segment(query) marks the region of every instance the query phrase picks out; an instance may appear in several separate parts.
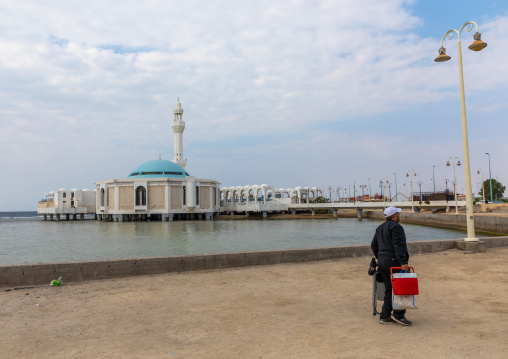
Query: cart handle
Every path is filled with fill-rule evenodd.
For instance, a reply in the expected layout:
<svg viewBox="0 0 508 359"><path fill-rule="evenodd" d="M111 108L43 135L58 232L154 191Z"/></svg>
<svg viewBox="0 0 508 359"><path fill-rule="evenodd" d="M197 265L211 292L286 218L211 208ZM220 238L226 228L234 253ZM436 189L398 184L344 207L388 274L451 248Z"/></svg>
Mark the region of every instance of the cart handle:
<svg viewBox="0 0 508 359"><path fill-rule="evenodd" d="M393 271L391 270L396 269L400 269L402 272L402 267L392 267L391 266L390 271L391 276L393 276ZM415 274L414 270L414 267L408 267L410 273L412 269L413 274L414 272Z"/></svg>

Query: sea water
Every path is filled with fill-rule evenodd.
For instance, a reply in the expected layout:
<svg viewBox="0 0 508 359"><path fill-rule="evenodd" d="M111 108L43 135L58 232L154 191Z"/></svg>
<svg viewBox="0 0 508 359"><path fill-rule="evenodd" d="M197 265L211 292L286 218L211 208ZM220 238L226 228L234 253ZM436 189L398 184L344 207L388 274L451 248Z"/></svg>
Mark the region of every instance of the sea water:
<svg viewBox="0 0 508 359"><path fill-rule="evenodd" d="M0 212L0 265L115 259L213 253L309 248L366 244L371 242L376 228L382 221L376 220L350 218L328 219L252 220L196 221L152 222L102 222L91 219L71 221L45 221L35 212ZM465 231L422 226L402 223L408 241L417 241L465 238Z"/></svg>

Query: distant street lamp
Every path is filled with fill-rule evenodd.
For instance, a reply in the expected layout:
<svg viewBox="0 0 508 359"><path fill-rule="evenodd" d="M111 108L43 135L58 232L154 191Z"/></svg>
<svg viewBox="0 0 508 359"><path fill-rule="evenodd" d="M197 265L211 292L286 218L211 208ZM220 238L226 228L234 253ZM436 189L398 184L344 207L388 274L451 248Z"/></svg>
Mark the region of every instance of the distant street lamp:
<svg viewBox="0 0 508 359"><path fill-rule="evenodd" d="M458 38L458 51L459 73L461 104L463 149L465 182L466 194L466 210L467 236L466 241L478 241L479 239L475 237L473 205L471 179L469 153L467 128L466 111L463 73L462 56L460 34L464 28L467 32L471 31L474 25L476 29L476 33L474 35L474 41L468 48L474 51L480 51L488 45L481 40L481 35L478 31L478 26L475 22L471 21L465 23L460 29L459 31L453 29L446 32L441 41L441 47L439 50L439 56L434 60L437 62L441 62L449 60L450 56L446 55L446 50L443 46L443 42L446 37L450 41L453 37L453 33L456 33Z"/></svg>
<svg viewBox="0 0 508 359"><path fill-rule="evenodd" d="M398 197L397 182L397 178L396 173L393 173L395 177L395 188L396 194L395 198L397 202L398 201Z"/></svg>
<svg viewBox="0 0 508 359"><path fill-rule="evenodd" d="M452 160L454 177L454 192L455 204L456 214L458 214L457 192L456 189L456 183L455 164L457 164L457 166L461 166L460 160L456 157L450 157L447 163L446 162L446 166L450 166L450 160ZM455 163L455 158L457 161L457 163Z"/></svg>
<svg viewBox="0 0 508 359"><path fill-rule="evenodd" d="M382 188L383 192L383 196L384 208L386 208L386 189L388 185L389 181L387 180L389 179L383 178L380 180L380 184Z"/></svg>
<svg viewBox="0 0 508 359"><path fill-rule="evenodd" d="M488 155L489 159L489 170L490 186L490 190L491 204L493 201L493 197L492 182L491 169L490 158L490 154L488 153L484 153Z"/></svg>
<svg viewBox="0 0 508 359"><path fill-rule="evenodd" d="M416 174L414 170L408 170L406 177L410 177L411 190L411 194L412 210L414 213L414 208L413 191L413 176L417 177L416 176Z"/></svg>
<svg viewBox="0 0 508 359"><path fill-rule="evenodd" d="M328 186L329 191L329 195L330 203L332 202L332 197L331 192L333 187L332 186Z"/></svg>
<svg viewBox="0 0 508 359"><path fill-rule="evenodd" d="M419 186L420 190L420 194L419 203L422 204L422 191L421 187L423 183L423 181L418 181L417 183Z"/></svg>
<svg viewBox="0 0 508 359"><path fill-rule="evenodd" d="M360 187L362 190L362 196L364 202L365 200L364 196L365 197L364 191L367 186L365 184L361 184L363 185L360 185Z"/></svg>
<svg viewBox="0 0 508 359"><path fill-rule="evenodd" d="M436 192L435 181L434 168L435 170L436 165L433 165L433 181L434 193Z"/></svg>
<svg viewBox="0 0 508 359"><path fill-rule="evenodd" d="M449 194L448 193L448 189L447 184L448 186L449 179L444 179L446 191L445 189L445 195Z"/></svg>
<svg viewBox="0 0 508 359"><path fill-rule="evenodd" d="M483 171L481 167L477 172L477 174L481 174L480 173L481 170L482 180L482 191L483 203L485 203L485 197L484 184L484 180Z"/></svg>
<svg viewBox="0 0 508 359"><path fill-rule="evenodd" d="M369 203L371 200L371 187L370 178L368 178L369 184Z"/></svg>
<svg viewBox="0 0 508 359"><path fill-rule="evenodd" d="M356 185L355 187L356 182L355 181L353 186L354 188L354 204L356 204Z"/></svg>

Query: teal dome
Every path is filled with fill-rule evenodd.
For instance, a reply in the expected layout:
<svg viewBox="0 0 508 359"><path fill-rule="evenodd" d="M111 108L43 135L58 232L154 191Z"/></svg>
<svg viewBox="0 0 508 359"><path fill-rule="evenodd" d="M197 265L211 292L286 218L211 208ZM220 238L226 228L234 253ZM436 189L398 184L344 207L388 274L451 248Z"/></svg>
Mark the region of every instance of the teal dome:
<svg viewBox="0 0 508 359"><path fill-rule="evenodd" d="M170 177L185 178L186 176L190 176L182 167L173 162L166 160L153 160L145 163L136 168L128 177L144 178L163 177Z"/></svg>

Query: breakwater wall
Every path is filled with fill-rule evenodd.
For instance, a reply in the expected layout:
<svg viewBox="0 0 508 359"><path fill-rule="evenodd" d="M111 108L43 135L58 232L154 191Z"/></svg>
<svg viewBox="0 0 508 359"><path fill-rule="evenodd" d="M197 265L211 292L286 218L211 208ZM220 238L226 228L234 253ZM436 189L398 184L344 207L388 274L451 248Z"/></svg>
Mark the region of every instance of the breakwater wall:
<svg viewBox="0 0 508 359"><path fill-rule="evenodd" d="M401 212L401 225L405 222L408 223L449 228L466 229L467 227L465 214L416 213L405 212ZM474 216L475 230L484 232L500 234L508 234L508 217L484 216ZM384 216L382 211L363 211L362 217L364 218L384 220Z"/></svg>
<svg viewBox="0 0 508 359"><path fill-rule="evenodd" d="M83 281L99 279L178 272L221 269L239 267L288 263L296 263L368 256L372 256L369 243L365 245L285 250L194 255L147 258L139 258L114 260L51 263L24 265L0 266L0 286L19 286L49 284L52 280L62 276L65 282ZM410 254L417 254L435 252L456 248L464 249L462 240L435 240L431 241L407 242ZM491 237L489 238L482 238L485 248L508 246L508 237ZM369 263L366 259L366 269Z"/></svg>

